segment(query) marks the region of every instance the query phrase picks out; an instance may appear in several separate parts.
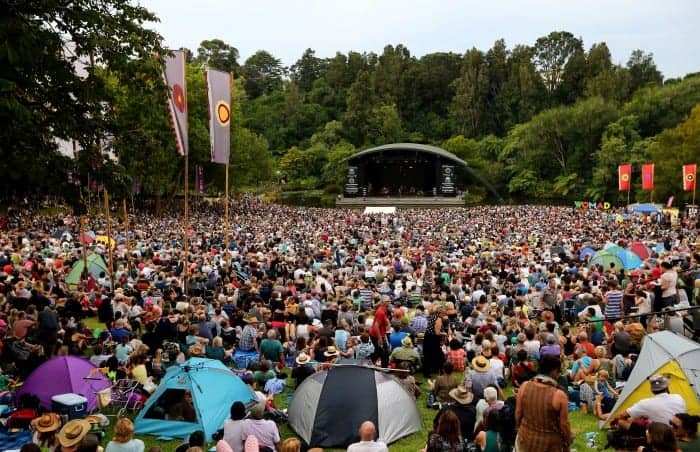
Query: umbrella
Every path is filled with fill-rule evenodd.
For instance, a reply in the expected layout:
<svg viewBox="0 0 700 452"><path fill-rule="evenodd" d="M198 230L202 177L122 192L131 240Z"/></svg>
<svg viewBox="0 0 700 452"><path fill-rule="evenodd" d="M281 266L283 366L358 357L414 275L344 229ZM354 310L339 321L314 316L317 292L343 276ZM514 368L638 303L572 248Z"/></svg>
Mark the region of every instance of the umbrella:
<svg viewBox="0 0 700 452"><path fill-rule="evenodd" d="M650 255L650 251L644 243L640 241L636 241L631 243L629 250L636 254L639 258L643 260L648 259Z"/></svg>
<svg viewBox="0 0 700 452"><path fill-rule="evenodd" d="M659 209L653 204L647 203L643 204L641 204L635 205L632 209L633 212L645 214L658 213Z"/></svg>
<svg viewBox="0 0 700 452"><path fill-rule="evenodd" d="M593 256L596 254L596 250L591 247L584 247L579 253L579 259L582 260L586 259L588 257Z"/></svg>
<svg viewBox="0 0 700 452"><path fill-rule="evenodd" d="M81 243L90 244L94 241L94 237L89 235L90 234L82 234L81 237Z"/></svg>
<svg viewBox="0 0 700 452"><path fill-rule="evenodd" d="M597 265L602 265L604 269L609 269L613 263L617 269L625 268L624 267L623 261L616 255L605 250L601 250L596 253L591 260L588 265L589 269Z"/></svg>

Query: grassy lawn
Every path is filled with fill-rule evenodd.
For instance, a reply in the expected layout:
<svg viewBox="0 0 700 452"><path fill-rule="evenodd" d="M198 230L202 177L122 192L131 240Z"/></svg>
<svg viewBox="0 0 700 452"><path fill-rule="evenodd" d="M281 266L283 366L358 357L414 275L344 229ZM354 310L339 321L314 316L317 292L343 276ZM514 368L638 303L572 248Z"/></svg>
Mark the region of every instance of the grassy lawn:
<svg viewBox="0 0 700 452"><path fill-rule="evenodd" d="M423 421L424 430L404 438L390 445L390 451L395 452L416 452L424 447L437 410L428 408L426 404L427 388L421 373L415 375L416 381L420 384L423 394L418 398L417 402ZM596 419L592 414L584 415L578 409L569 413L571 425L576 437L571 449L580 452L594 450L586 446L586 440L582 434L589 432L598 432L598 424ZM153 446L158 446L165 452L173 451L181 442L180 440L160 441L155 437L147 435L137 435L146 443L146 451ZM284 408L293 393L293 387L288 387L283 393L276 397L275 402L278 408ZM296 436L288 425L282 425L279 430L283 439ZM603 450L602 447L606 444L605 435L600 433L596 439L597 450ZM85 323L90 329L100 325L95 318L88 318ZM115 418L110 418L111 424L102 445L113 437L112 425ZM507 396L512 395L512 388L510 387L505 390ZM456 374L457 380L461 382L462 374ZM129 417L134 418L137 413L133 413ZM293 386L291 377L288 381ZM345 449L330 449L339 451Z"/></svg>

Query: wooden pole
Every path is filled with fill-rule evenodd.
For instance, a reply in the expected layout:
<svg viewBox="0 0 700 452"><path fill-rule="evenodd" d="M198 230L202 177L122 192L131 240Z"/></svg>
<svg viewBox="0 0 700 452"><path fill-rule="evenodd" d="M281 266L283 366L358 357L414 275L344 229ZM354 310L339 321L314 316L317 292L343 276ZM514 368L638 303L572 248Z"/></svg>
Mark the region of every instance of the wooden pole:
<svg viewBox="0 0 700 452"><path fill-rule="evenodd" d="M224 236L225 252L224 257L226 260L226 267L230 269L229 256L229 164L227 161L225 169L225 227Z"/></svg>
<svg viewBox="0 0 700 452"><path fill-rule="evenodd" d="M107 248L108 252L108 265L109 271L110 285L111 291L114 291L114 279L113 262L111 240L111 227L109 201L109 197L108 192L105 186L104 191L105 214L106 220Z"/></svg>
<svg viewBox="0 0 700 452"><path fill-rule="evenodd" d="M84 267L81 273L81 286L85 289L87 288L87 284L83 285L83 276L86 280L88 276L87 251L86 246L85 225L87 221L87 216L81 216L80 221L80 238L82 246L83 260Z"/></svg>
<svg viewBox="0 0 700 452"><path fill-rule="evenodd" d="M184 282L183 286L185 295L189 294L188 293L189 265L188 260L188 236L189 228L188 195L189 185L188 181L189 177L189 162L188 154L185 154L185 173L184 196L184 239L183 244L184 250Z"/></svg>
<svg viewBox="0 0 700 452"><path fill-rule="evenodd" d="M129 228L129 224L127 208L126 198L124 198L122 203L123 217L125 232L125 243L126 249L127 267L127 271L130 276L131 273L131 256L130 249Z"/></svg>

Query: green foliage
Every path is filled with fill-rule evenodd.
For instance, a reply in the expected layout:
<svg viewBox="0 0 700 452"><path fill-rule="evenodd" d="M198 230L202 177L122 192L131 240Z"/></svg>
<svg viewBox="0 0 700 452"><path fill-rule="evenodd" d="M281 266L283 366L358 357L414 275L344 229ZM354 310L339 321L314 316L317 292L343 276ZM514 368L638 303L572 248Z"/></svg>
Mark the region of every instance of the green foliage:
<svg viewBox="0 0 700 452"><path fill-rule="evenodd" d="M197 55L193 61L203 67L208 67L221 70L227 72L237 72L240 67L238 62L239 50L219 39L214 39L210 40L203 40L197 50Z"/></svg>

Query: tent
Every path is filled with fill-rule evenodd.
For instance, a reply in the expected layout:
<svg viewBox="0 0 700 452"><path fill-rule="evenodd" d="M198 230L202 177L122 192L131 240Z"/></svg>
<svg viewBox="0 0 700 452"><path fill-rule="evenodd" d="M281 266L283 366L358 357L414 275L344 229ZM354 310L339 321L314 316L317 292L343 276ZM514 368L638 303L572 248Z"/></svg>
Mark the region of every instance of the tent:
<svg viewBox="0 0 700 452"><path fill-rule="evenodd" d="M345 447L354 442L359 441L358 430L362 422L370 420L377 426L379 438L387 443L391 443L403 437L422 430L422 421L415 399L395 378L371 368L353 365L341 365L324 372L320 372L307 377L295 392L288 409L289 426L311 447Z"/></svg>
<svg viewBox="0 0 700 452"><path fill-rule="evenodd" d="M609 270L611 262L615 264L616 269L620 269L624 268L622 260L616 255L605 250L602 250L597 252L591 259L588 265L589 269L597 265L602 265L605 270Z"/></svg>
<svg viewBox="0 0 700 452"><path fill-rule="evenodd" d="M629 250L636 254L640 259L644 260L650 258L650 253L649 249L643 242L639 241L635 241L629 246Z"/></svg>
<svg viewBox="0 0 700 452"><path fill-rule="evenodd" d="M94 253L87 256L87 262L88 270L93 277L98 278L101 272L109 273L107 266L103 259L99 254ZM66 279L66 283L70 286L76 287L80 282L81 275L83 271L84 265L83 259L78 259L73 266Z"/></svg>
<svg viewBox="0 0 700 452"><path fill-rule="evenodd" d="M673 333L669 331L662 331L647 335L644 340L642 350L622 392L608 418L612 419L616 414L628 408L640 400L653 396L648 381L649 377L656 374L661 374L670 379L669 389L671 393L679 394L685 399L689 414L700 415L700 344L682 336Z"/></svg>
<svg viewBox="0 0 700 452"><path fill-rule="evenodd" d="M89 361L77 356L60 356L43 363L32 372L18 391L17 396L19 397L26 393L38 396L42 408L50 411L52 403L51 398L55 395L70 393L80 394L88 399L88 411L97 407L96 393L111 386L110 380L106 379L85 378L96 375L96 367Z"/></svg>
<svg viewBox="0 0 700 452"><path fill-rule="evenodd" d="M114 249L116 245L116 241L112 238L105 235L96 235L95 240L98 244L102 244L106 246L108 245L113 249Z"/></svg>
<svg viewBox="0 0 700 452"><path fill-rule="evenodd" d="M579 259L582 260L586 259L587 257L594 256L596 252L596 250L591 247L584 247L579 253Z"/></svg>
<svg viewBox="0 0 700 452"><path fill-rule="evenodd" d="M622 262L623 266L626 271L635 269L640 267L643 263L639 256L633 252L627 249L621 249L614 253Z"/></svg>
<svg viewBox="0 0 700 452"><path fill-rule="evenodd" d="M643 203L641 204L635 204L631 205L632 211L636 213L647 214L658 213L660 210L658 206L654 204L648 203Z"/></svg>
<svg viewBox="0 0 700 452"><path fill-rule="evenodd" d="M207 442L221 428L225 420L229 418L231 406L236 400L248 405L256 401L254 392L236 375L219 360L192 358L183 363L169 368L158 387L134 420L135 432L171 438L183 438L197 430L204 431ZM184 398L187 390L191 396L196 419L191 421L182 420L179 414L184 403Z"/></svg>

